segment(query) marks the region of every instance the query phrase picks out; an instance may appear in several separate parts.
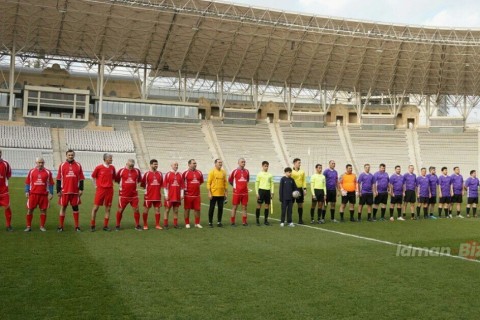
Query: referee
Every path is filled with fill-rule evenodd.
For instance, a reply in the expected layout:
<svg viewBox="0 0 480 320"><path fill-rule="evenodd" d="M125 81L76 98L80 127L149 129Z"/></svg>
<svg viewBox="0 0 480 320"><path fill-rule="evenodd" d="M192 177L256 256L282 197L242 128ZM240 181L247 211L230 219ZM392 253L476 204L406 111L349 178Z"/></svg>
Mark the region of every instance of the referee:
<svg viewBox="0 0 480 320"><path fill-rule="evenodd" d="M310 183L312 195L312 204L310 213L311 217L311 224L315 223L314 217L315 211L316 206L317 210L318 223L321 224L325 223L325 213L326 213L325 209L326 192L327 194L326 187L326 179L322 172L322 164L316 164L315 167L316 173L312 175L310 179Z"/></svg>
<svg viewBox="0 0 480 320"><path fill-rule="evenodd" d="M303 219L303 208L304 198L307 193L305 172L301 168L300 170L301 164L301 159L295 158L293 161L293 169L291 177L294 179L297 188L300 192L300 196L292 201L297 203L298 214L299 218L298 224L304 224Z"/></svg>

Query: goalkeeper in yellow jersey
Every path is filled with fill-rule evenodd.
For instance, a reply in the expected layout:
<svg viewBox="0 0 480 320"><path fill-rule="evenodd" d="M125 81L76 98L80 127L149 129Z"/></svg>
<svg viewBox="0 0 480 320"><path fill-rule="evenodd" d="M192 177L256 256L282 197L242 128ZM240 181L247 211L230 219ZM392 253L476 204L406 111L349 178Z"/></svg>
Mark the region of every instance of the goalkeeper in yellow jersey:
<svg viewBox="0 0 480 320"><path fill-rule="evenodd" d="M262 161L262 171L259 172L256 177L255 188L257 200L256 215L256 225L260 227L260 214L261 208L263 203L265 203L264 216L264 223L266 226L270 225L268 221L269 211L270 206L274 193L274 188L273 175L268 172L269 166L269 161Z"/></svg>
<svg viewBox="0 0 480 320"><path fill-rule="evenodd" d="M311 220L311 224L315 223L314 215L315 213L315 209L317 206L317 213L318 223L321 224L325 223L325 216L326 210L325 212L326 188L326 179L322 172L322 164L316 164L315 169L316 173L311 176L310 181L311 190L312 196L312 204L310 212Z"/></svg>

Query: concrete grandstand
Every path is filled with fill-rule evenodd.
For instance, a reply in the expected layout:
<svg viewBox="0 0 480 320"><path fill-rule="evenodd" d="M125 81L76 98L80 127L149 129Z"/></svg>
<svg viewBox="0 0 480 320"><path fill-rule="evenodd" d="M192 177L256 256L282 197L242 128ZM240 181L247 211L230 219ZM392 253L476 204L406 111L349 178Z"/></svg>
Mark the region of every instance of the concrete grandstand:
<svg viewBox="0 0 480 320"><path fill-rule="evenodd" d="M328 18L249 7L214 1L140 1L92 1L22 0L15 2L0 0L0 20L5 21L0 30L0 119L0 147L14 168L24 170L34 165L34 157L43 156L47 161L47 166L56 168L62 160L66 149L72 147L88 172L101 161L103 152L114 152L114 164L121 167L128 158L135 158L139 167L146 171L150 158L158 158L162 172L168 170L170 161L177 160L184 169L189 158L196 158L202 171L210 169L215 158L224 158L227 171L235 168L238 157L245 157L252 173L259 169L261 160L269 160L273 174L279 177L295 156L301 158L307 173L312 173L314 164L336 160L339 172L350 162L358 173L368 161L374 168L384 161L390 171L395 164L422 166L460 166L465 171L478 168L479 160L479 130L466 124L480 101L479 60L476 51L480 31L402 26Z"/></svg>

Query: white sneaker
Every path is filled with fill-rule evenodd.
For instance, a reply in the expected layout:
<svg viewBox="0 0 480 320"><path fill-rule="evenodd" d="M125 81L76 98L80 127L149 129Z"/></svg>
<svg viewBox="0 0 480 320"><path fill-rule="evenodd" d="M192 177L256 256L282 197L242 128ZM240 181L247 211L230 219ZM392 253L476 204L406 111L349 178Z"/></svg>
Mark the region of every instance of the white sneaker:
<svg viewBox="0 0 480 320"><path fill-rule="evenodd" d="M288 227L295 227L294 223L290 223L289 225L288 223Z"/></svg>
<svg viewBox="0 0 480 320"><path fill-rule="evenodd" d="M280 227L284 227L285 224L284 223L280 223Z"/></svg>
<svg viewBox="0 0 480 320"><path fill-rule="evenodd" d="M200 229L203 228L200 224L195 224L195 227Z"/></svg>
<svg viewBox="0 0 480 320"><path fill-rule="evenodd" d="M190 224L186 224L185 227L186 229L190 229L191 225L190 227Z"/></svg>
<svg viewBox="0 0 480 320"><path fill-rule="evenodd" d="M394 217L390 217L390 219L389 220L393 222L394 221Z"/></svg>
<svg viewBox="0 0 480 320"><path fill-rule="evenodd" d="M40 231L45 232L47 231L45 227L40 227Z"/></svg>
<svg viewBox="0 0 480 320"><path fill-rule="evenodd" d="M460 214L456 216L458 217L456 218L460 218L463 219L464 217Z"/></svg>
<svg viewBox="0 0 480 320"><path fill-rule="evenodd" d="M452 215L451 214L447 216L448 219L452 219Z"/></svg>
<svg viewBox="0 0 480 320"><path fill-rule="evenodd" d="M404 221L406 220L402 217L398 217L397 220L400 221Z"/></svg>

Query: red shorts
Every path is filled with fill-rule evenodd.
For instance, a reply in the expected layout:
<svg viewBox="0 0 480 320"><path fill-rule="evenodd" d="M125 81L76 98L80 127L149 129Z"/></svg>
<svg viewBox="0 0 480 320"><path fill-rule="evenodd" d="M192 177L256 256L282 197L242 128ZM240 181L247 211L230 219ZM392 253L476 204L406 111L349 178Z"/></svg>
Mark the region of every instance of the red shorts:
<svg viewBox="0 0 480 320"><path fill-rule="evenodd" d="M4 194L1 194L0 197L0 207L9 207L10 205L10 198L8 193Z"/></svg>
<svg viewBox="0 0 480 320"><path fill-rule="evenodd" d="M40 210L45 210L49 208L49 204L48 195L40 194L30 194L27 201L27 208L30 209L34 209L38 206Z"/></svg>
<svg viewBox="0 0 480 320"><path fill-rule="evenodd" d="M111 207L113 199L113 188L105 188L97 187L95 195L94 204L94 205L98 206L102 206L104 205L108 207Z"/></svg>
<svg viewBox="0 0 480 320"><path fill-rule="evenodd" d="M150 207L158 208L162 206L161 204L161 200L155 201L157 200L144 200L144 202L143 206L146 208L152 208Z"/></svg>
<svg viewBox="0 0 480 320"><path fill-rule="evenodd" d="M184 209L188 210L192 209L196 211L200 211L201 201L200 196L192 197L186 196L184 199Z"/></svg>
<svg viewBox="0 0 480 320"><path fill-rule="evenodd" d="M234 205L238 205L241 204L244 206L248 205L248 194L233 194L232 204Z"/></svg>
<svg viewBox="0 0 480 320"><path fill-rule="evenodd" d="M138 197L119 197L118 207L122 209L126 208L129 204L134 208L138 208L139 202L139 201Z"/></svg>
<svg viewBox="0 0 480 320"><path fill-rule="evenodd" d="M176 208L180 206L181 202L180 201L176 202L166 201L165 199L164 204L164 205L166 208L170 208L172 207Z"/></svg>
<svg viewBox="0 0 480 320"><path fill-rule="evenodd" d="M81 202L80 196L77 194L62 194L59 198L58 200L58 204L63 207L67 206L70 204L72 206L77 206L82 203Z"/></svg>

